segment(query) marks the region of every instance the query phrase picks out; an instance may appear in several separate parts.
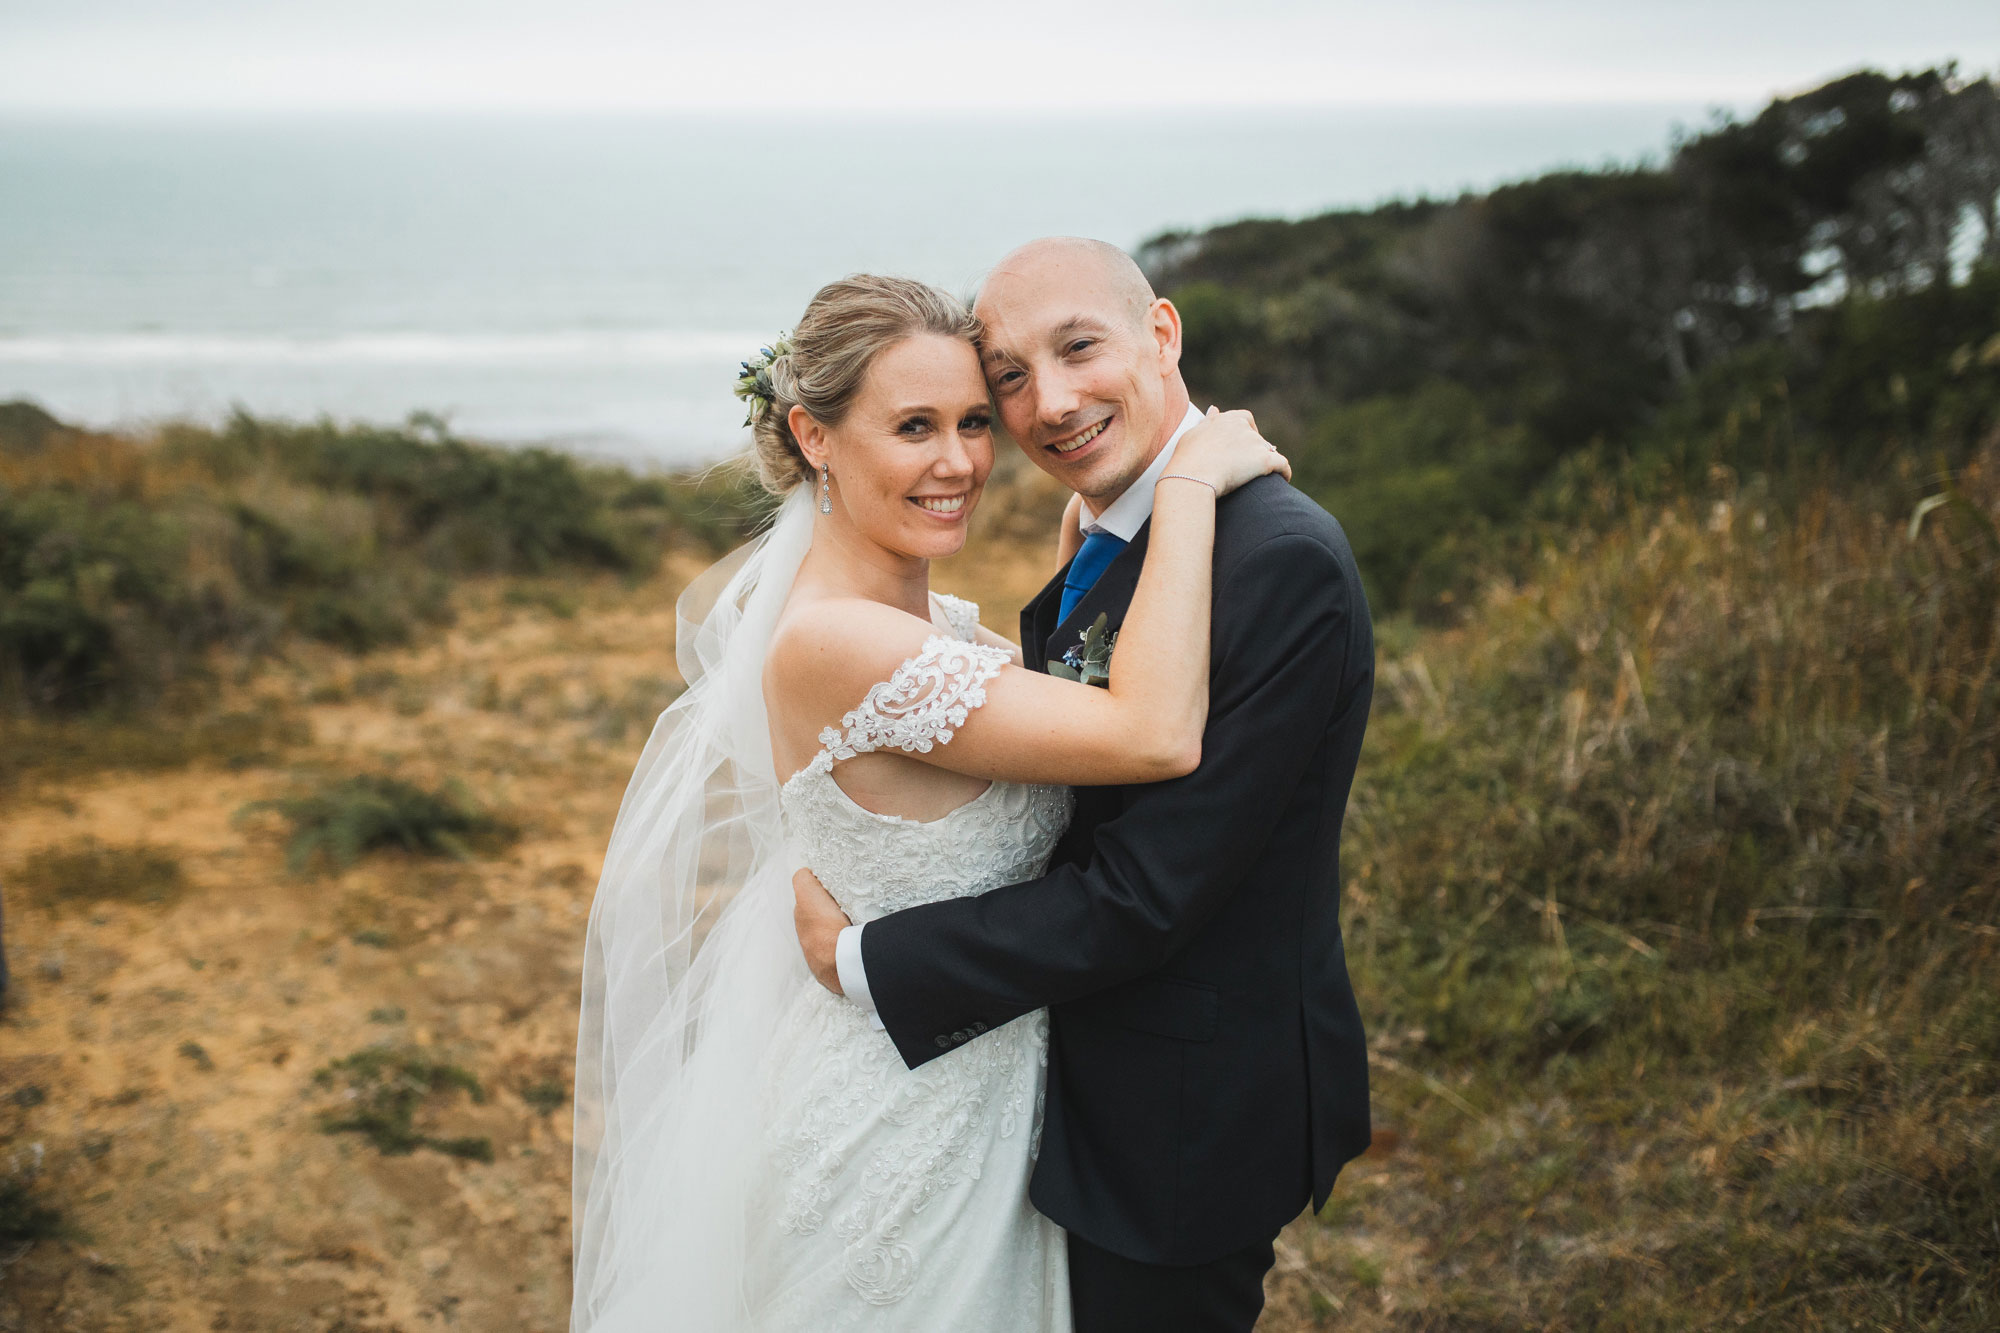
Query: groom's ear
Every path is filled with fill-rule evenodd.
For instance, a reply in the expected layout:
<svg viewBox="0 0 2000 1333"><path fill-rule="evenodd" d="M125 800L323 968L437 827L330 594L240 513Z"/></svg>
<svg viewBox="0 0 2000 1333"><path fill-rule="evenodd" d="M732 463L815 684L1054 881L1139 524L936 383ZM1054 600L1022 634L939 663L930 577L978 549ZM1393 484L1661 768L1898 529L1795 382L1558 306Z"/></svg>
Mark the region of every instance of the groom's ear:
<svg viewBox="0 0 2000 1333"><path fill-rule="evenodd" d="M1165 376L1177 370L1182 348L1182 325L1178 310L1167 298L1156 298L1148 310L1148 329L1156 345L1160 372Z"/></svg>

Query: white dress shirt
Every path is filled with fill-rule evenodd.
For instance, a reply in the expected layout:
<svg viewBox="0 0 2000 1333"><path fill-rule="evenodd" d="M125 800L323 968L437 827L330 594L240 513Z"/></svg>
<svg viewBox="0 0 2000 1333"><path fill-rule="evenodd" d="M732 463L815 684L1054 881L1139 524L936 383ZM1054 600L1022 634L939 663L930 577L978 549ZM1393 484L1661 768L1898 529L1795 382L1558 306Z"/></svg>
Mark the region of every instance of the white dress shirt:
<svg viewBox="0 0 2000 1333"><path fill-rule="evenodd" d="M1143 473L1100 514L1094 514L1086 502L1080 510L1080 530L1087 536L1098 531L1107 531L1129 544L1153 515L1155 484L1166 471L1182 437L1204 420L1204 413L1190 404L1176 429ZM862 960L860 936L865 925L850 925L837 933L835 962L838 979L844 995L870 1015L874 1028L884 1027L870 993Z"/></svg>

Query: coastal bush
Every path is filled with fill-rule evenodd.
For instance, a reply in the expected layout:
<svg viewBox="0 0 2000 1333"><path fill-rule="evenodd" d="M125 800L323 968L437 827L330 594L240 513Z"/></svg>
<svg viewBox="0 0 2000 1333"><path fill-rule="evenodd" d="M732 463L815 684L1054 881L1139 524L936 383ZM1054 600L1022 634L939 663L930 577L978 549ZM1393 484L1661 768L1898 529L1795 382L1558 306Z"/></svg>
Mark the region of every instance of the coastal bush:
<svg viewBox="0 0 2000 1333"><path fill-rule="evenodd" d="M315 1072L314 1085L339 1092L341 1104L319 1112L322 1133L360 1133L383 1155L408 1155L423 1146L453 1156L489 1163L495 1159L490 1138L483 1136L435 1136L416 1127L417 1112L432 1108L448 1093L461 1090L475 1103L485 1102L484 1088L472 1073L418 1048L376 1044L336 1060Z"/></svg>
<svg viewBox="0 0 2000 1333"><path fill-rule="evenodd" d="M53 438L65 429L58 419L35 404L24 401L0 403L0 453L28 454L38 452Z"/></svg>
<svg viewBox="0 0 2000 1333"><path fill-rule="evenodd" d="M634 509L625 477L593 477L576 459L540 448L513 450L476 445L451 435L440 420L419 414L406 427L341 426L327 420L309 424L264 420L238 412L219 433L182 428L169 432L162 446L167 457L198 460L219 476L245 480L266 471L319 491L356 494L370 502L381 546L415 551L429 567L456 573L540 573L561 566L629 571L643 567L657 552L626 519Z"/></svg>
<svg viewBox="0 0 2000 1333"><path fill-rule="evenodd" d="M1723 466L1799 495L1829 473L1880 481L1962 466L2000 418L2000 231L1993 200L2000 183L2000 90L1949 67L1894 76L1865 70L1683 138L1659 166L1558 172L1452 200L1403 202L1288 221L1254 219L1148 241L1139 259L1184 316L1183 373L1207 400L1251 409L1293 460L1296 482L1348 525L1378 609L1453 613L1482 572L1521 549L1527 521L1594 521L1590 491L1608 476L1617 495L1667 497Z"/></svg>
<svg viewBox="0 0 2000 1333"><path fill-rule="evenodd" d="M170 516L128 501L105 502L91 495L52 490L15 495L0 489L0 689L41 709L84 710L121 694L156 693L186 667L188 643L210 631L217 608L175 575L184 558L187 534Z"/></svg>
<svg viewBox="0 0 2000 1333"><path fill-rule="evenodd" d="M238 413L222 429L170 425L151 443L73 430L30 403L0 404L0 712L16 716L145 715L175 697L193 701L212 689L217 649L248 665L302 637L358 654L409 642L424 629L453 620L452 580L474 575L539 576L543 605L571 604L552 582L609 571L633 580L651 575L668 545L685 542L710 555L742 541L770 506L753 494L743 469L719 468L688 479L641 475L540 449L506 450L459 440L437 418L418 415L401 428L269 421Z"/></svg>
<svg viewBox="0 0 2000 1333"><path fill-rule="evenodd" d="M380 848L399 848L412 854L469 859L475 850L493 850L510 844L519 834L513 826L479 809L458 781L429 792L389 775L363 774L332 781L309 793L248 803L237 811L238 821L265 810L281 813L292 826L285 853L289 870L301 874L318 862L344 869L365 853Z"/></svg>

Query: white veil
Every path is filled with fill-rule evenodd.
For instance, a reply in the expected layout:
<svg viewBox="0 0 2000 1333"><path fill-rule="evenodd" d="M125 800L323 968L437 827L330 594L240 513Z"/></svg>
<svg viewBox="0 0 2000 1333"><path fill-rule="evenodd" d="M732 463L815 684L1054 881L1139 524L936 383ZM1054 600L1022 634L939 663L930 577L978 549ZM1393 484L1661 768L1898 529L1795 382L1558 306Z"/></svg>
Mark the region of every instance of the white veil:
<svg viewBox="0 0 2000 1333"><path fill-rule="evenodd" d="M756 1150L756 1070L784 1009L810 979L792 929L790 877L799 860L785 847L762 688L763 665L773 627L811 540L811 488L801 485L783 502L772 528L695 579L677 606L677 659L688 688L656 721L615 821L587 928L574 1097L572 1332L724 1330L742 1325L746 1190Z"/></svg>

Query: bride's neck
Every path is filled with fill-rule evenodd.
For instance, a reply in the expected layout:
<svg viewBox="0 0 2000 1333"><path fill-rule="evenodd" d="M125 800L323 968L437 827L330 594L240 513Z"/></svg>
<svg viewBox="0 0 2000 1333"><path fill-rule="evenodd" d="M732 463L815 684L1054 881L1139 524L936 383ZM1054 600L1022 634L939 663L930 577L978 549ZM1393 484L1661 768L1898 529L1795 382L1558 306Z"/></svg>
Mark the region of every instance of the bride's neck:
<svg viewBox="0 0 2000 1333"><path fill-rule="evenodd" d="M812 542L801 569L801 578L843 595L856 596L893 606L924 619L929 619L929 560L886 549L846 524L822 520L815 527Z"/></svg>

